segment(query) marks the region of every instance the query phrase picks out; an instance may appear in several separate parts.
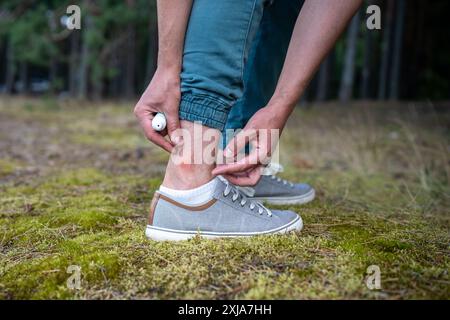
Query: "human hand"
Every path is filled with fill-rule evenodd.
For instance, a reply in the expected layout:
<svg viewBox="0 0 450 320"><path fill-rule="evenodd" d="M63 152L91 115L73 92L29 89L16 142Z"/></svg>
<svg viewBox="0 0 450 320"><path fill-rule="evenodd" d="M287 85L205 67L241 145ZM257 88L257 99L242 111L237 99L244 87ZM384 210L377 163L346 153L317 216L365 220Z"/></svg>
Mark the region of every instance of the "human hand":
<svg viewBox="0 0 450 320"><path fill-rule="evenodd" d="M180 84L180 77L179 72L157 69L150 83L139 100L134 109L134 113L138 120L142 128L147 139L171 153L174 145L178 143L179 138L173 132L180 127L178 111L181 97ZM166 129L160 132L154 130L152 126L152 120L158 112L164 113L167 123ZM164 138L168 134L170 141Z"/></svg>
<svg viewBox="0 0 450 320"><path fill-rule="evenodd" d="M268 106L261 109L253 115L243 130L238 133L229 143L224 151L224 157L235 159L240 151L249 143L251 147L250 153L246 156L233 162L217 166L212 173L215 175L222 175L233 184L241 186L254 186L260 179L263 167L270 162L270 158L277 145L281 133L287 120L288 115L280 111L283 109L278 109L274 106Z"/></svg>

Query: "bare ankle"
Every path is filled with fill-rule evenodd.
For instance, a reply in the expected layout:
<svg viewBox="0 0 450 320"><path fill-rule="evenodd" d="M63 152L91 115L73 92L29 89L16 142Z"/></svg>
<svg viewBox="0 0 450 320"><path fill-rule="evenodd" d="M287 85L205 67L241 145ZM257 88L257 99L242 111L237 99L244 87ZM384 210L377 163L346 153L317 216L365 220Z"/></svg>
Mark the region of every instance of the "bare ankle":
<svg viewBox="0 0 450 320"><path fill-rule="evenodd" d="M181 126L183 130L183 146L181 146L181 150L177 150L172 154L167 167L165 176L162 185L168 188L183 190L196 188L211 181L214 177L211 173L215 166L215 156L216 148L220 135L220 131L185 121L181 121ZM208 133L209 141L203 141L205 130L210 130ZM201 161L197 161L197 156L201 154ZM215 147L211 147L211 143L216 143ZM201 135L195 134L201 131ZM181 158L178 155L183 154ZM204 153L205 150L209 151Z"/></svg>
<svg viewBox="0 0 450 320"><path fill-rule="evenodd" d="M180 190L184 190L196 188L212 180L213 176L211 173L213 166L204 165L190 164L170 165L169 163L162 185L169 188Z"/></svg>

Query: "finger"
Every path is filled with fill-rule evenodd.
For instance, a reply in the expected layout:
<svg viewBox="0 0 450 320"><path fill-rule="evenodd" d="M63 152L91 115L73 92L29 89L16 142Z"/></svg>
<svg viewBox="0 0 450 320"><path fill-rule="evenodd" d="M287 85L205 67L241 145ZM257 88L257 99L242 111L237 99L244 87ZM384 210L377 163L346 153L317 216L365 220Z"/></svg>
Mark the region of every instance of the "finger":
<svg viewBox="0 0 450 320"><path fill-rule="evenodd" d="M261 179L262 169L261 165L248 171L243 174L241 172L240 174L224 175L223 177L232 183L239 186L245 187L249 187L253 186L258 183L259 179Z"/></svg>
<svg viewBox="0 0 450 320"><path fill-rule="evenodd" d="M227 159L228 158L236 157L239 152L240 151L244 148L249 141L253 140L256 136L256 130L252 129L243 129L235 136L233 138L228 144L224 151L224 155Z"/></svg>
<svg viewBox="0 0 450 320"><path fill-rule="evenodd" d="M178 107L174 108L173 107L173 111L168 111L165 113L166 117L167 125L167 129L169 137L173 143L177 144L180 142L178 136L174 134L175 131L180 128L180 124L178 111Z"/></svg>
<svg viewBox="0 0 450 320"><path fill-rule="evenodd" d="M215 175L233 174L240 173L244 172L260 165L260 149L256 146L249 154L240 160L232 163L227 163L220 165L213 169L212 174Z"/></svg>
<svg viewBox="0 0 450 320"><path fill-rule="evenodd" d="M257 184L261 177L262 169L261 167L256 167L248 172L247 171L245 175L224 175L223 177L233 184L240 186L253 186Z"/></svg>
<svg viewBox="0 0 450 320"><path fill-rule="evenodd" d="M147 139L159 146L168 152L171 153L173 149L173 145L168 141L160 134L153 129L151 122L151 118L149 117L140 117L139 120L141 126Z"/></svg>
<svg viewBox="0 0 450 320"><path fill-rule="evenodd" d="M259 166L256 153L251 153L251 154L244 158L239 161L233 163L220 165L213 169L212 174L215 175L236 174L237 173L244 172L253 168Z"/></svg>
<svg viewBox="0 0 450 320"><path fill-rule="evenodd" d="M158 134L164 137L166 137L168 134L167 128L166 128L163 130L158 132Z"/></svg>

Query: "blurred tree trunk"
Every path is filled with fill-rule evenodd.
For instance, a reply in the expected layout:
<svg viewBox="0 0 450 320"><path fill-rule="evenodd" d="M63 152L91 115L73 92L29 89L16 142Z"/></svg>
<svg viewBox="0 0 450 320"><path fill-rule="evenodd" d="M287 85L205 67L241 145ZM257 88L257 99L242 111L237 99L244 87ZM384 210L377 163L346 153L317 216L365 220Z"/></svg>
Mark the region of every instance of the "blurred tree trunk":
<svg viewBox="0 0 450 320"><path fill-rule="evenodd" d="M135 80L136 50L135 35L135 31L134 26L129 26L127 31L128 35L126 54L125 61L125 68L124 91L124 96L127 98L132 98L134 95Z"/></svg>
<svg viewBox="0 0 450 320"><path fill-rule="evenodd" d="M410 41L409 49L405 51L409 53L405 57L410 58L404 79L406 80L407 92L418 92L421 81L420 80L421 68L423 65L423 48L427 37L426 32L427 19L426 18L426 9L429 5L425 2L418 2L416 6L410 6L411 10L413 8L415 14L410 21L412 32L408 32L409 34L413 33L413 37Z"/></svg>
<svg viewBox="0 0 450 320"><path fill-rule="evenodd" d="M50 92L55 93L57 88L58 63L58 58L59 54L57 52L56 54L52 54L50 58L49 69ZM56 34L57 24L54 11L50 9L47 13L50 31L52 35ZM56 48L58 51L58 47L56 43Z"/></svg>
<svg viewBox="0 0 450 320"><path fill-rule="evenodd" d="M118 73L114 74L112 78L110 79L109 88L109 96L113 97L117 97L120 92L120 88L121 84L120 79L120 71L121 73L120 66L120 59L117 50L115 50L111 55L109 61L109 69L114 70Z"/></svg>
<svg viewBox="0 0 450 320"><path fill-rule="evenodd" d="M393 53L391 73L390 80L390 91L389 98L395 100L399 98L400 73L401 67L401 58L402 52L404 23L406 0L397 0L397 6L395 20L395 32Z"/></svg>
<svg viewBox="0 0 450 320"><path fill-rule="evenodd" d="M158 42L158 31L156 14L150 16L149 23L149 33L148 44L147 55L146 70L146 74L145 78L148 85L157 67Z"/></svg>
<svg viewBox="0 0 450 320"><path fill-rule="evenodd" d="M85 24L83 28L83 32L81 48L81 52L79 72L78 79L79 80L78 93L77 95L79 99L86 99L88 94L89 69L90 47L88 40L88 31L92 28L93 24L93 19L87 12L84 17Z"/></svg>
<svg viewBox="0 0 450 320"><path fill-rule="evenodd" d="M380 74L379 78L378 95L378 99L382 100L386 99L387 95L386 91L387 89L387 83L389 67L390 56L391 48L391 38L393 21L395 6L395 0L387 0L387 5L386 18L382 27L384 29L382 41L381 64Z"/></svg>
<svg viewBox="0 0 450 320"><path fill-rule="evenodd" d="M345 57L339 93L339 100L342 102L347 102L352 98L353 94L354 79L355 61L357 47L357 43L360 24L360 12L358 11L351 21L349 28L347 32Z"/></svg>
<svg viewBox="0 0 450 320"><path fill-rule="evenodd" d="M29 67L27 62L23 61L20 64L19 74L20 84L21 82L20 93L23 94L28 94L29 92Z"/></svg>
<svg viewBox="0 0 450 320"><path fill-rule="evenodd" d="M74 30L70 36L70 43L69 66L69 91L71 97L76 97L78 92L79 84L79 64L80 56L79 52L80 48L79 41L80 43L80 31Z"/></svg>
<svg viewBox="0 0 450 320"><path fill-rule="evenodd" d="M125 71L124 92L124 96L129 99L134 96L136 63L136 34L135 25L133 22L129 22L127 26L127 39L126 44ZM135 0L127 0L127 5L129 8L129 10L133 10L135 6Z"/></svg>
<svg viewBox="0 0 450 320"><path fill-rule="evenodd" d="M58 60L57 56L55 56L51 58L49 69L49 73L50 89L52 93L56 93L56 92L58 88Z"/></svg>
<svg viewBox="0 0 450 320"><path fill-rule="evenodd" d="M320 102L325 101L328 97L328 87L329 81L331 53L330 54L323 62L319 70L318 79L318 83L316 96L316 100Z"/></svg>
<svg viewBox="0 0 450 320"><path fill-rule="evenodd" d="M16 66L14 60L14 49L10 39L7 40L6 51L6 66L5 87L5 92L6 94L10 94L13 92L15 79L16 71Z"/></svg>
<svg viewBox="0 0 450 320"><path fill-rule="evenodd" d="M362 99L366 100L371 98L371 85L372 67L373 59L372 55L373 45L373 30L365 30L364 35L364 54L362 70L362 76L360 96Z"/></svg>
<svg viewBox="0 0 450 320"><path fill-rule="evenodd" d="M91 72L92 88L92 96L94 100L99 101L101 100L103 96L104 82L104 73L100 66L100 68L95 69L95 72Z"/></svg>

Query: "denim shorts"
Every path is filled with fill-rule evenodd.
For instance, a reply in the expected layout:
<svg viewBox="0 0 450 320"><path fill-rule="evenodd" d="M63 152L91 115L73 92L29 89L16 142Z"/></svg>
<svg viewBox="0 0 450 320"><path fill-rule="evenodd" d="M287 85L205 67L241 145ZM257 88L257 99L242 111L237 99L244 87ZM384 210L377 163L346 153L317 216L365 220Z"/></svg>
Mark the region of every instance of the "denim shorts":
<svg viewBox="0 0 450 320"><path fill-rule="evenodd" d="M181 87L182 95L179 112L180 119L199 122L206 126L220 130L227 128L235 129L244 127L249 118L258 110L266 105L273 93L283 65L292 32L303 2L299 0L194 0L185 40L181 78Z"/></svg>

